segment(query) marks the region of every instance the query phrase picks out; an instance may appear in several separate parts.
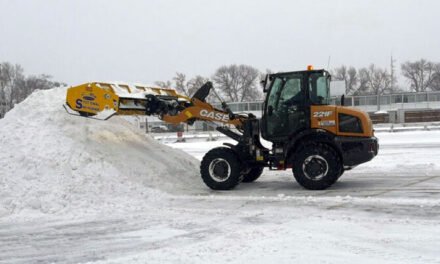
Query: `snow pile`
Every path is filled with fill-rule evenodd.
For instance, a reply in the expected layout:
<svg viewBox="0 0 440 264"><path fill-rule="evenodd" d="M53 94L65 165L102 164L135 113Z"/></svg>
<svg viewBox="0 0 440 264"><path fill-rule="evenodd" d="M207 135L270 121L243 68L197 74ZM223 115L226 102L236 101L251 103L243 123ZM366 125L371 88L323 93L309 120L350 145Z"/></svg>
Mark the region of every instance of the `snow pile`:
<svg viewBox="0 0 440 264"><path fill-rule="evenodd" d="M167 194L163 192L184 193L198 192L206 190L201 181L198 170L199 162L184 152L162 145L134 128L122 118L114 117L106 122L68 115L62 107L66 93L65 87L44 91L37 91L9 112L4 119L0 120L0 217L15 214L27 215L46 214L72 214L73 217L80 214L132 209L136 210L149 203L156 201Z"/></svg>

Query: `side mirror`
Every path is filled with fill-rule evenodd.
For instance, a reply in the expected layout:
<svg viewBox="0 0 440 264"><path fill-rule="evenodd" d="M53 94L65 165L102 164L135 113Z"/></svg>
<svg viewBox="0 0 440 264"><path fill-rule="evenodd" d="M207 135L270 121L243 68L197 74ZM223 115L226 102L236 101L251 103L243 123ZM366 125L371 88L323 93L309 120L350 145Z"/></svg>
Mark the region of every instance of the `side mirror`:
<svg viewBox="0 0 440 264"><path fill-rule="evenodd" d="M267 92L269 88L270 84L269 79L269 74L266 74L265 79L261 81L261 84L263 88L263 92Z"/></svg>
<svg viewBox="0 0 440 264"><path fill-rule="evenodd" d="M341 97L341 106L344 106L345 104L345 97L344 93Z"/></svg>
<svg viewBox="0 0 440 264"><path fill-rule="evenodd" d="M264 80L261 80L260 83L261 87L262 85L263 90L264 90L266 82L267 82L267 75L266 75Z"/></svg>

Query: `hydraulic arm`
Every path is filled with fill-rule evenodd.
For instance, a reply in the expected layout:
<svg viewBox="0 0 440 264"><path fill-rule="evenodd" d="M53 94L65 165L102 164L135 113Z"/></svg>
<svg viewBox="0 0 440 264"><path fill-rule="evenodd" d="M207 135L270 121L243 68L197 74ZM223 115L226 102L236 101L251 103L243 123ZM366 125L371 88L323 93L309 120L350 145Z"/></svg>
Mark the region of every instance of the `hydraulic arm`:
<svg viewBox="0 0 440 264"><path fill-rule="evenodd" d="M192 124L194 121L199 120L218 122L225 124L233 125L240 129L246 117L242 115L237 116L232 113L224 103L223 109L218 109L206 102L206 98L212 88L212 83L208 82L200 88L192 98L178 94L175 90L141 85L131 85L119 83L106 83L95 82L79 85L68 89L65 108L71 114L85 116L103 120L107 119L114 115L152 115L157 116L165 122L173 124L186 123Z"/></svg>

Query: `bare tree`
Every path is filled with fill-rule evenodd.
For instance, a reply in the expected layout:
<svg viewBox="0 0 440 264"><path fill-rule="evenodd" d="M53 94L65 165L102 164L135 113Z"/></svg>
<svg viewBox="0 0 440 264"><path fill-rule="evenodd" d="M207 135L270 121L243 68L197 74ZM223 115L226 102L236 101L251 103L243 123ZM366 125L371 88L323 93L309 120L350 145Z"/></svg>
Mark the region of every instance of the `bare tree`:
<svg viewBox="0 0 440 264"><path fill-rule="evenodd" d="M369 88L369 92L370 92L376 95L380 95L390 91L391 89L391 76L386 69L382 69L377 67L373 64L371 64L368 68L363 70L363 74L365 75L365 79L367 87Z"/></svg>
<svg viewBox="0 0 440 264"><path fill-rule="evenodd" d="M180 93L189 97L190 97L202 86L207 82L209 81L209 79L202 76L198 75L191 79L187 81L186 80L186 75L182 73L177 72L175 77L173 79L175 86L174 86L176 90Z"/></svg>
<svg viewBox="0 0 440 264"><path fill-rule="evenodd" d="M8 109L8 110L12 108L14 104L20 102L25 96L26 92L23 88L25 79L23 72L23 68L19 65L13 65L10 63L6 62L0 64L0 89L2 92L4 103Z"/></svg>
<svg viewBox="0 0 440 264"><path fill-rule="evenodd" d="M48 75L30 76L25 77L23 69L20 65L13 65L7 62L0 63L0 118L6 112L13 108L15 104L19 103L25 99L34 91L37 90L49 89L54 87L58 87L67 84L51 81L51 76Z"/></svg>
<svg viewBox="0 0 440 264"><path fill-rule="evenodd" d="M195 92L207 82L209 81L209 79L199 75L196 76L188 81L187 85L188 89L188 95L190 96L194 95ZM212 100L212 97L208 97L208 102L211 98Z"/></svg>
<svg viewBox="0 0 440 264"><path fill-rule="evenodd" d="M347 67L344 65L343 65L338 68L336 68L330 72L333 72L331 73L333 78L338 81L346 81L347 77Z"/></svg>
<svg viewBox="0 0 440 264"><path fill-rule="evenodd" d="M227 100L236 102L249 101L256 100L261 98L261 94L258 89L259 85L259 81L260 73L257 69L247 65L237 65L233 64L235 65L223 66L218 69L213 76L213 79L219 89L227 98Z"/></svg>
<svg viewBox="0 0 440 264"><path fill-rule="evenodd" d="M426 91L432 84L435 71L435 64L431 62L424 59L413 62L406 62L401 65L402 75L407 78L411 89L418 92Z"/></svg>
<svg viewBox="0 0 440 264"><path fill-rule="evenodd" d="M172 86L172 82L168 80L169 81L156 81L154 84L162 88L171 88Z"/></svg>
<svg viewBox="0 0 440 264"><path fill-rule="evenodd" d="M391 76L386 69L382 69L377 67L372 63L368 68L362 68L358 71L357 78L357 84L356 88L353 93L355 95L360 95L373 94L378 95L386 93L391 91Z"/></svg>
<svg viewBox="0 0 440 264"><path fill-rule="evenodd" d="M358 74L356 69L355 68L351 66L348 70L347 73L348 77L347 82L347 86L346 93L349 94L354 92L357 88L358 82L359 82L358 78Z"/></svg>
<svg viewBox="0 0 440 264"><path fill-rule="evenodd" d="M435 64L433 76L433 80L430 87L432 91L440 91L440 63L436 63L438 64Z"/></svg>
<svg viewBox="0 0 440 264"><path fill-rule="evenodd" d="M187 84L186 79L186 75L182 73L176 72L176 76L172 78L175 84L176 91L183 94L187 96L190 96L190 93L189 93Z"/></svg>
<svg viewBox="0 0 440 264"><path fill-rule="evenodd" d="M364 95L369 93L369 87L368 82L369 84L369 78L368 69L366 68L361 68L358 72L358 81L359 79L357 90L352 94L357 95Z"/></svg>

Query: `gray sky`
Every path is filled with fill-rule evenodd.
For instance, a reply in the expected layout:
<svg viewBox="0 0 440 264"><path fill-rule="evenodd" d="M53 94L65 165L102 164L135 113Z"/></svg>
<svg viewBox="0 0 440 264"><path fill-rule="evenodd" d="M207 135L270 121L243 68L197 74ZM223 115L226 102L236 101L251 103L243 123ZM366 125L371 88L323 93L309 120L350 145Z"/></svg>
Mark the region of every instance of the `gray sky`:
<svg viewBox="0 0 440 264"><path fill-rule="evenodd" d="M96 80L111 80L152 83L157 80L171 79L176 71L185 73L190 77L197 74L209 76L220 66L234 63L253 65L261 70L286 71L305 69L307 64L312 64L317 68L325 68L331 55L330 68L343 64L361 67L374 63L381 67L389 67L390 55L394 56L397 63L422 58L440 62L440 1L404 0L357 1L353 0L312 1L250 0L187 0L183 1L125 0L42 0L38 1L0 0L0 60L21 64L29 74L47 73L53 75L54 79L74 84Z"/></svg>

